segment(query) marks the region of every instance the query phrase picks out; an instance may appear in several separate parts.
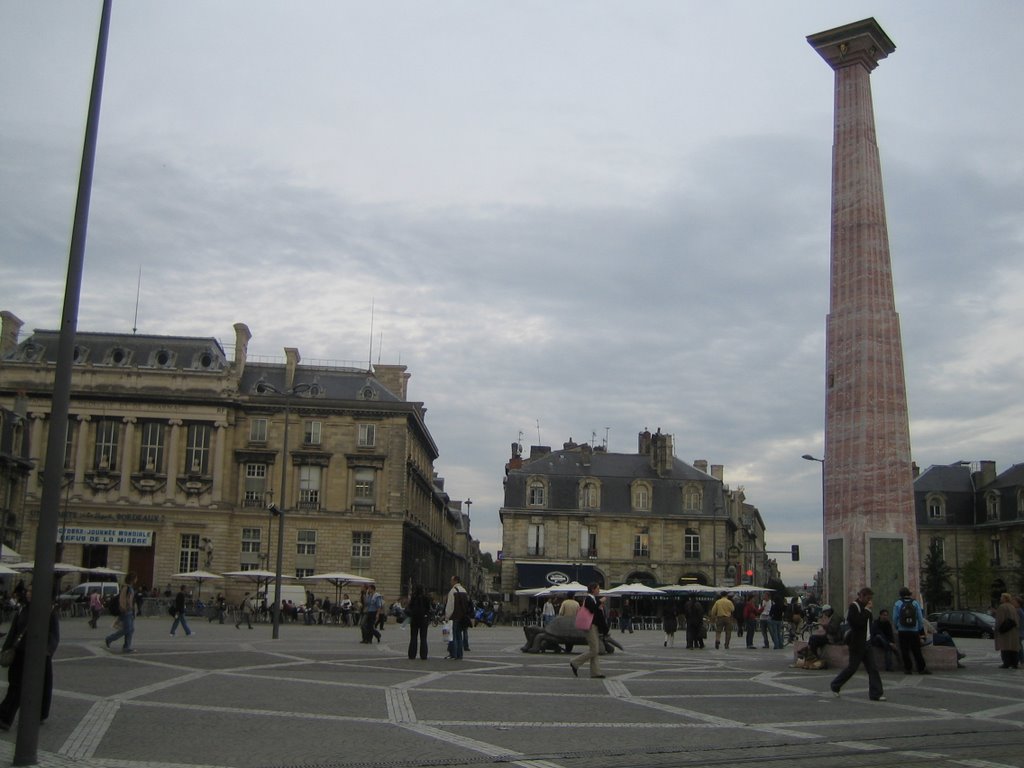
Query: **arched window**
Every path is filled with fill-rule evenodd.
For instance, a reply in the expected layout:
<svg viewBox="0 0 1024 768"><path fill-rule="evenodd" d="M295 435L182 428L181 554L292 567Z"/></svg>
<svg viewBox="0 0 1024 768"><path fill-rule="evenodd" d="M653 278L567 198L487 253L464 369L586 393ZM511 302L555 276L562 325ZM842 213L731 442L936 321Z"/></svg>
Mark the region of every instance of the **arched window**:
<svg viewBox="0 0 1024 768"><path fill-rule="evenodd" d="M649 484L642 482L635 482L632 487L632 506L634 511L650 511L651 507L651 490Z"/></svg>
<svg viewBox="0 0 1024 768"><path fill-rule="evenodd" d="M945 497L941 494L929 494L926 501L928 516L928 520L933 521L944 520L946 511L945 508Z"/></svg>
<svg viewBox="0 0 1024 768"><path fill-rule="evenodd" d="M597 509L600 505L600 499L599 488L596 482L587 480L580 485L579 500L579 507L583 509Z"/></svg>
<svg viewBox="0 0 1024 768"><path fill-rule="evenodd" d="M703 496L701 487L696 484L687 484L683 490L683 511L688 513L701 512L703 505Z"/></svg>
<svg viewBox="0 0 1024 768"><path fill-rule="evenodd" d="M536 479L529 481L528 488L528 506L544 506L546 497L545 488L543 481Z"/></svg>
<svg viewBox="0 0 1024 768"><path fill-rule="evenodd" d="M998 492L993 491L986 495L986 499L987 521L996 521L999 519L1000 507L1000 498Z"/></svg>

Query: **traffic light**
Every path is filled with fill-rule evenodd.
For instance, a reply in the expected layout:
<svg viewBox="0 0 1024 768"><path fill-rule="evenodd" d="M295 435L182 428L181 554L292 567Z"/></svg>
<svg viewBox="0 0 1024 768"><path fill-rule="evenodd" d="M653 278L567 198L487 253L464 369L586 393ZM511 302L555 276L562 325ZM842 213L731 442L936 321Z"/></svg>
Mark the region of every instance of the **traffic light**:
<svg viewBox="0 0 1024 768"><path fill-rule="evenodd" d="M743 584L753 584L754 571L751 569L747 569L744 574Z"/></svg>
<svg viewBox="0 0 1024 768"><path fill-rule="evenodd" d="M791 545L791 558L794 563L800 560L800 554L799 545Z"/></svg>

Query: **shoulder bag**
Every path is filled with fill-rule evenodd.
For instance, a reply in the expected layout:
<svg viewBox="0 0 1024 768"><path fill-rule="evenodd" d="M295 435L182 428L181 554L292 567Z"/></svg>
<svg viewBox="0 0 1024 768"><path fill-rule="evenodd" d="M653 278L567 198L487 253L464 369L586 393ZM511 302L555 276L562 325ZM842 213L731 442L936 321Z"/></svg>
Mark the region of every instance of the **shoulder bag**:
<svg viewBox="0 0 1024 768"><path fill-rule="evenodd" d="M594 613L584 604L577 612L575 618L575 628L584 631L589 631L594 621Z"/></svg>

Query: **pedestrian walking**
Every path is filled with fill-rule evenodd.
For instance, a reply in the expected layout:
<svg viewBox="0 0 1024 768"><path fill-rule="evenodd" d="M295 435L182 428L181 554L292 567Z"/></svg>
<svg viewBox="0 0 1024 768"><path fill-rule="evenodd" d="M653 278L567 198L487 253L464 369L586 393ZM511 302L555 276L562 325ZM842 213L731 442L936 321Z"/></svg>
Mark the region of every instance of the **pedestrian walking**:
<svg viewBox="0 0 1024 768"><path fill-rule="evenodd" d="M179 624L184 630L187 637L193 634L186 620L186 589L185 585L181 585L179 590L175 597L175 601L173 611L174 619L170 631L170 636L174 637Z"/></svg>
<svg viewBox="0 0 1024 768"><path fill-rule="evenodd" d="M588 593L580 609L580 614L587 617L583 622L590 621L590 625L586 628L588 649L570 661L571 670L574 676L578 677L579 670L584 662L590 661L590 678L605 678L600 669L599 660L599 643L601 637L608 634L609 630L606 618L599 601L600 587L595 581L588 585ZM577 628L581 628L581 616L577 615L576 624Z"/></svg>
<svg viewBox="0 0 1024 768"><path fill-rule="evenodd" d="M225 624L226 604L226 600L223 594L218 593L214 602L214 612L209 618L210 624L216 618L220 624Z"/></svg>
<svg viewBox="0 0 1024 768"><path fill-rule="evenodd" d="M697 600L691 595L685 604L683 609L686 625L686 649L698 649L703 648L704 614L703 608Z"/></svg>
<svg viewBox="0 0 1024 768"><path fill-rule="evenodd" d="M97 628L99 618L102 614L103 610L103 603L101 594L98 590L94 590L90 593L89 600L89 609L90 613L89 626L94 629Z"/></svg>
<svg viewBox="0 0 1024 768"><path fill-rule="evenodd" d="M431 608L431 602L421 585L416 585L406 608L406 613L409 619L409 628L410 636L408 650L408 656L410 660L415 659L418 651L420 660L426 660L428 656L428 649L427 638Z"/></svg>
<svg viewBox="0 0 1024 768"><path fill-rule="evenodd" d="M547 626L555 616L555 608L553 598L549 596L544 604L542 612L542 626Z"/></svg>
<svg viewBox="0 0 1024 768"><path fill-rule="evenodd" d="M723 591L713 605L709 614L709 619L714 626L715 634L715 648L719 650L721 643L721 636L724 631L724 648L729 650L732 630L733 618L735 607L727 592Z"/></svg>
<svg viewBox="0 0 1024 768"><path fill-rule="evenodd" d="M670 602L664 611L662 619L662 626L665 636L663 647L674 647L674 637L678 627L677 610L675 602Z"/></svg>
<svg viewBox="0 0 1024 768"><path fill-rule="evenodd" d="M465 635L462 630L465 623L468 623L470 614L470 603L468 593L461 584L459 577L452 575L451 580L451 588L447 596L445 611L445 617L452 622L451 633L451 649L447 657L456 660L461 660L463 656Z"/></svg>
<svg viewBox="0 0 1024 768"><path fill-rule="evenodd" d="M240 614L234 628L239 629L242 621L246 621L249 629L253 629L252 620L254 609L252 598L249 592L246 592L242 601L239 607Z"/></svg>
<svg viewBox="0 0 1024 768"><path fill-rule="evenodd" d="M1000 669L1019 669L1020 634L1018 624L1021 618L1010 594L1003 592L1000 597L1000 602L995 611L995 629L996 633L994 638L995 650L999 651L1002 663Z"/></svg>
<svg viewBox="0 0 1024 768"><path fill-rule="evenodd" d="M873 650L868 641L868 633L872 619L871 608L873 600L873 591L865 586L858 593L855 601L850 604L847 612L849 661L847 667L843 670L831 681L830 689L838 698L842 687L855 673L862 663L869 677L869 699L873 701L886 701L881 679L873 659Z"/></svg>
<svg viewBox="0 0 1024 768"><path fill-rule="evenodd" d="M383 598L376 593L375 584L369 584L366 588L365 595L363 599L363 610L360 621L362 644L371 644L374 638L380 643L381 634L375 627L378 612L383 612Z"/></svg>
<svg viewBox="0 0 1024 768"><path fill-rule="evenodd" d="M117 604L119 613L114 632L106 636L105 644L108 649L115 640L123 638L122 653L135 653L133 643L135 611L135 591L136 577L134 573L130 572L126 575L122 588L117 597Z"/></svg>
<svg viewBox="0 0 1024 768"><path fill-rule="evenodd" d="M904 674L911 675L915 664L919 675L929 675L923 655L921 642L924 631L924 618L922 606L913 596L910 589L904 585L899 591L899 597L894 604L892 612L896 625L899 650L903 665Z"/></svg>
<svg viewBox="0 0 1024 768"><path fill-rule="evenodd" d="M4 651L14 649L14 657L8 669L8 687L5 697L0 703L0 730L8 731L22 703L21 699L23 690L22 686L25 660L25 650L32 590L31 585L15 592L21 608L12 621L2 647ZM40 716L40 722L45 722L49 717L52 699L53 677L52 658L60 642L59 607L55 602L50 610Z"/></svg>

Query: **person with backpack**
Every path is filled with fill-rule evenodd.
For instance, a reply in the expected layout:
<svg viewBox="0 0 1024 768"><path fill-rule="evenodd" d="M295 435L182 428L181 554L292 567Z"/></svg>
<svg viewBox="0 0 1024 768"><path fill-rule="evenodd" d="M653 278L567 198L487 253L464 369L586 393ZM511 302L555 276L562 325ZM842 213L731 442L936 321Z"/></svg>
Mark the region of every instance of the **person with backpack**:
<svg viewBox="0 0 1024 768"><path fill-rule="evenodd" d="M872 617L871 610L873 599L873 591L868 587L864 587L858 593L855 600L848 608L846 622L849 627L847 643L849 656L848 665L830 682L830 690L839 698L842 686L849 680L862 664L868 675L868 692L870 701L886 701L881 677L874 663L873 650L868 641L868 634Z"/></svg>
<svg viewBox="0 0 1024 768"><path fill-rule="evenodd" d="M238 619L234 627L239 630L242 620L246 621L249 629L253 630L252 619L254 608L252 598L249 592L246 592L242 601L239 607L239 612Z"/></svg>
<svg viewBox="0 0 1024 768"><path fill-rule="evenodd" d="M894 604L892 614L897 631L899 650L904 669L904 674L912 674L912 664L916 664L918 674L925 675L931 674L926 665L922 652L921 637L924 632L924 617L922 608L919 602L913 598L910 588L904 586L899 591L899 598Z"/></svg>
<svg viewBox="0 0 1024 768"><path fill-rule="evenodd" d="M451 588L447 596L445 611L445 618L452 621L452 645L449 658L459 660L463 658L464 644L464 636L462 630L463 624L469 621L470 611L470 603L468 593L461 584L458 576L452 575L451 580Z"/></svg>

